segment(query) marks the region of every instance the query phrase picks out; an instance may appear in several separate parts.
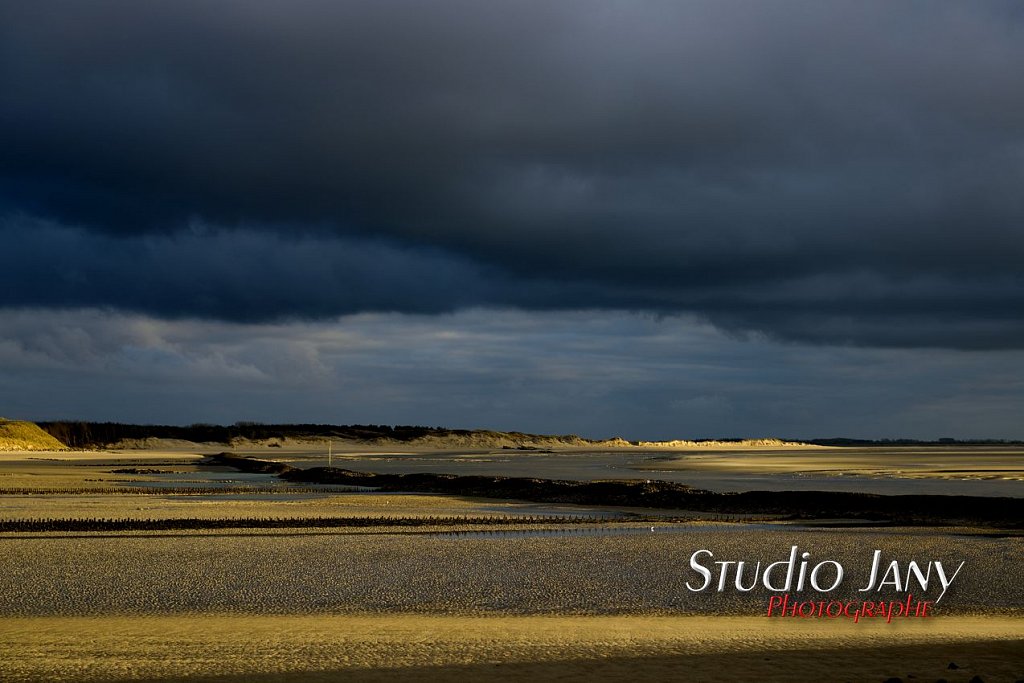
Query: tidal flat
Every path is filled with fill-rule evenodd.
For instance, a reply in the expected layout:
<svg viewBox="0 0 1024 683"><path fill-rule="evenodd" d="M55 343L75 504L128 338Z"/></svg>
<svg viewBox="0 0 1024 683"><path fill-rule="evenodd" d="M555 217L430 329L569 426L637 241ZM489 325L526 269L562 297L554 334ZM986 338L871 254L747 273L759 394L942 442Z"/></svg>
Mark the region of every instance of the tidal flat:
<svg viewBox="0 0 1024 683"><path fill-rule="evenodd" d="M1024 538L1019 530L957 527L820 527L770 518L743 524L677 510L638 522L642 510L430 495L331 490L303 491L266 475L239 476L198 466L199 457L108 453L16 462L0 480L0 519L129 519L344 518L377 514L383 522L368 528L220 529L169 531L1 533L0 545L0 678L6 681L165 681L422 680L663 680L687 675L694 680L879 681L895 676L947 681L1014 680L1024 677ZM844 566L843 583L829 594L791 590L800 599L898 600L908 593L935 602L941 591L933 576L926 592L912 585L865 592L874 550L897 563L905 580L909 561L963 567L927 619L769 618L765 612L772 592L761 586L744 593L728 581L723 589L690 590L702 578L689 564L694 551L708 549L716 560L767 564L787 559L794 545L814 563L829 560ZM452 523L401 528L387 524L389 516L417 519L566 515L593 517L586 524L462 527ZM198 494L182 483L218 480L230 488Z"/></svg>

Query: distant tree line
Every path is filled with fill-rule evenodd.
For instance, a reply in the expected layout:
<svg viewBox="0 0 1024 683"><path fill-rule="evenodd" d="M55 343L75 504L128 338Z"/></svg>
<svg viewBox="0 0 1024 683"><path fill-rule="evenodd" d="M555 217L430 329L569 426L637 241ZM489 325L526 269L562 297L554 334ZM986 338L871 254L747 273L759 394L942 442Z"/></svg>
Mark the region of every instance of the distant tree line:
<svg viewBox="0 0 1024 683"><path fill-rule="evenodd" d="M288 424L265 424L254 422L239 422L229 426L199 423L186 426L174 425L141 425L110 422L61 421L38 422L41 428L71 448L92 448L103 447L127 440L142 440L148 438L172 439L229 444L235 438L258 440L294 438L336 438L342 440L359 440L390 439L398 441L408 441L427 436L467 436L473 433L469 430L452 430L439 427L374 425Z"/></svg>

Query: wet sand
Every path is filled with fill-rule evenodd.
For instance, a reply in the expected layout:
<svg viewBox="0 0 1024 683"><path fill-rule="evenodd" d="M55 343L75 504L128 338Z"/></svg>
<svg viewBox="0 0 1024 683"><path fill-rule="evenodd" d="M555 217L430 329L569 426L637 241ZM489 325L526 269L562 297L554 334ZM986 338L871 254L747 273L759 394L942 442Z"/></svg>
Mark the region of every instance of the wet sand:
<svg viewBox="0 0 1024 683"><path fill-rule="evenodd" d="M655 470L705 470L736 471L753 474L774 473L790 473L900 477L908 479L923 478L954 479L959 478L1024 480L1024 447L1016 446L953 446L947 447L862 447L818 449L808 452L793 451L729 452L707 453L692 451L664 456L651 461L641 468Z"/></svg>
<svg viewBox="0 0 1024 683"><path fill-rule="evenodd" d="M163 519L211 519L263 517L290 518L385 516L395 517L520 515L615 516L617 512L597 507L545 504L456 497L437 494L317 493L291 493L283 491L275 494L154 495L123 493L115 495L95 495L89 494L0 496L0 520L26 519L101 518Z"/></svg>
<svg viewBox="0 0 1024 683"><path fill-rule="evenodd" d="M549 451L409 451L398 452L352 451L335 456L332 465L363 472L394 473L428 472L467 475L530 477L583 480L606 479L654 479L684 483L716 492L807 490L865 492L885 495L916 494L1024 497L1024 446L959 446L925 447L797 447L670 449L634 448L598 449L553 449ZM280 460L298 467L324 466L328 463L322 452L299 449L258 449L246 453L259 458Z"/></svg>
<svg viewBox="0 0 1024 683"><path fill-rule="evenodd" d="M463 475L530 477L579 480L612 479L657 479L682 483L718 492L804 490L866 492L886 495L915 494L1024 497L1024 447L980 445L926 446L710 448L677 449L624 447L607 449L559 448L530 451L510 449L448 449L335 442L331 465L362 472L395 473L429 472ZM283 440L273 447L252 441L231 447L221 444L165 443L161 448L132 450L0 453L0 488L82 486L115 488L127 481L160 481L162 477L115 475L108 470L119 467L159 468L194 472L203 456L228 450L243 455L283 462L299 467L327 466L327 442Z"/></svg>

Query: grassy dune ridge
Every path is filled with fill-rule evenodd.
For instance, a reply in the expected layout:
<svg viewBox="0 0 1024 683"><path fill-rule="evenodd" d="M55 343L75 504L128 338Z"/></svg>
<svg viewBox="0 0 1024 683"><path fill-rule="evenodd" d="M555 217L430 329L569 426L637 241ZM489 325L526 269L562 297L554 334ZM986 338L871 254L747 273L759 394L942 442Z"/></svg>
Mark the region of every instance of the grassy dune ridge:
<svg viewBox="0 0 1024 683"><path fill-rule="evenodd" d="M8 420L0 417L0 451L56 451L67 450L67 446L32 422Z"/></svg>

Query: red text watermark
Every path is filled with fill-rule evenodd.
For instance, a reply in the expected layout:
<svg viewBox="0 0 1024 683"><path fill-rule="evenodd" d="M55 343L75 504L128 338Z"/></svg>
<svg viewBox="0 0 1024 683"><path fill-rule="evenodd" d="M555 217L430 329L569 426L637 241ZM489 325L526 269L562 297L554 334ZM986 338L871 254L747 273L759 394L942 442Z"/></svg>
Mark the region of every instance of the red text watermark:
<svg viewBox="0 0 1024 683"><path fill-rule="evenodd" d="M818 601L790 600L790 593L779 596L772 596L768 601L767 616L802 618L848 618L857 623L862 619L884 619L888 624L897 618L920 618L932 616L928 609L933 605L932 601L914 600L912 595L908 594L905 600L897 601L822 600Z"/></svg>

